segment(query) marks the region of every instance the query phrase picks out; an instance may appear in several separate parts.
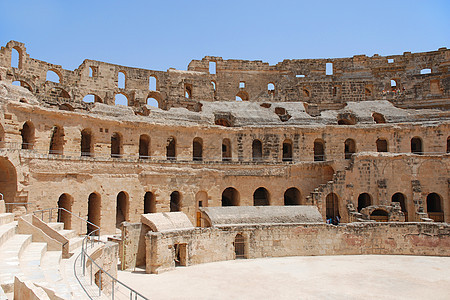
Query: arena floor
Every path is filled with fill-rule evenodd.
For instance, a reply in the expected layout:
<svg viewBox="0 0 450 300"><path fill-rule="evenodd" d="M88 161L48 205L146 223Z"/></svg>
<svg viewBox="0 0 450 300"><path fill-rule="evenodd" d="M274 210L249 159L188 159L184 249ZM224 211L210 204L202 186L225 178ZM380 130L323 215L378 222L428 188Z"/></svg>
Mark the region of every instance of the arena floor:
<svg viewBox="0 0 450 300"><path fill-rule="evenodd" d="M358 256L325 256L270 258L216 262L188 267L179 267L175 270L157 275L144 273L142 269L134 272L119 272L119 279L151 299L344 299L450 299L450 257L397 256L389 255L360 255Z"/></svg>

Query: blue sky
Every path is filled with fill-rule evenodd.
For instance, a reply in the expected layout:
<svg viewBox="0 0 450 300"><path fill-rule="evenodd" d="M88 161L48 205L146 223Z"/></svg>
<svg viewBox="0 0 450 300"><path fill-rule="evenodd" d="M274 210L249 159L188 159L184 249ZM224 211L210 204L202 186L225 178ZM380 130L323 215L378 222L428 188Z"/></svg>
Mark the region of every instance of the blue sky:
<svg viewBox="0 0 450 300"><path fill-rule="evenodd" d="M170 67L185 70L192 59L200 59L206 55L221 56L226 59L262 60L274 64L285 59L308 58L348 57L358 54L372 55L376 53L381 55L400 54L406 51L417 52L436 50L441 47L450 48L450 1L393 1L284 1L233 1L95 1L0 0L0 45L5 45L10 39L24 42L31 57L60 65L68 69L75 69L86 58L129 66L166 71Z"/></svg>

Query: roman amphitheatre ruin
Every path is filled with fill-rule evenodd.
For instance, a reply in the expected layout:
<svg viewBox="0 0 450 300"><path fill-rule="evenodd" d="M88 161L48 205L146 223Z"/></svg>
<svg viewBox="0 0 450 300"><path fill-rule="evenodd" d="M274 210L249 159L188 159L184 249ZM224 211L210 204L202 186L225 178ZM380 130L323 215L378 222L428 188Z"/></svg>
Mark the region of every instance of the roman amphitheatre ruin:
<svg viewBox="0 0 450 300"><path fill-rule="evenodd" d="M116 279L118 270L143 266L147 273L158 274L178 267L245 258L381 254L449 257L450 251L449 153L450 149L450 50L442 48L435 51L385 56L354 55L348 58L285 60L274 65L259 61L237 60L211 56L191 61L186 70L159 71L129 67L87 59L75 70L67 70L58 65L31 58L22 42L10 41L0 49L0 194L0 266L1 298L13 294L18 299L69 299L93 297L91 291L109 298L125 286ZM139 299L139 291L129 288L128 293Z"/></svg>

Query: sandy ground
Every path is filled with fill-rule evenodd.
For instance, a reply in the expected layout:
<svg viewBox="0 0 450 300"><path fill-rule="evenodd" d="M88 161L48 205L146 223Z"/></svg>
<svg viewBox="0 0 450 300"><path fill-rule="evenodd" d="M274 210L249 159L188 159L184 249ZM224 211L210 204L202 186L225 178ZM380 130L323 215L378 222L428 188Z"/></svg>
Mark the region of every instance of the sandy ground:
<svg viewBox="0 0 450 300"><path fill-rule="evenodd" d="M363 299L450 299L450 257L397 256L385 255L361 255L357 256L328 256L272 258L226 261L186 267L179 267L175 270L156 275L152 274L145 274L142 270L133 272L119 272L119 279L151 299Z"/></svg>

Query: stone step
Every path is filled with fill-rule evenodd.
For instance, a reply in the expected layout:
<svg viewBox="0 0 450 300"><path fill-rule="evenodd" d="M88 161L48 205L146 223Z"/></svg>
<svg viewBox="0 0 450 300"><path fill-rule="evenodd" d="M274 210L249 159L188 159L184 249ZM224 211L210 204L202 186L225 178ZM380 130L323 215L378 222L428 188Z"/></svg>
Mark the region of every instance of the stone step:
<svg viewBox="0 0 450 300"><path fill-rule="evenodd" d="M57 230L57 232L66 238L70 240L71 239L78 236L76 231L74 230L67 230L63 229L61 230Z"/></svg>
<svg viewBox="0 0 450 300"><path fill-rule="evenodd" d="M61 298L66 299L72 299L72 296L70 288L63 278L60 271L61 267L62 257L62 251L47 251L41 260L41 269L45 277L45 282L39 282L38 285L52 290Z"/></svg>
<svg viewBox="0 0 450 300"><path fill-rule="evenodd" d="M0 225L2 225L14 222L14 215L11 213L0 213Z"/></svg>
<svg viewBox="0 0 450 300"><path fill-rule="evenodd" d="M86 294L83 289L80 285L74 274L74 265L75 261L79 255L81 249L77 249L77 251L68 259L63 259L61 262L61 274L65 282L70 289L72 295L72 299L90 299ZM80 258L77 261L78 269L79 271Z"/></svg>
<svg viewBox="0 0 450 300"><path fill-rule="evenodd" d="M0 283L5 292L8 293L12 291L14 284L14 276L23 274L20 268L20 258L25 248L31 243L32 239L31 235L16 234L5 242L0 248Z"/></svg>
<svg viewBox="0 0 450 300"><path fill-rule="evenodd" d="M8 240L12 237L13 237L17 230L17 224L16 222L12 222L12 223L5 224L0 226L0 247Z"/></svg>
<svg viewBox="0 0 450 300"><path fill-rule="evenodd" d="M69 241L69 252L72 253L77 249L81 247L84 237L82 236L78 236L71 238Z"/></svg>
<svg viewBox="0 0 450 300"><path fill-rule="evenodd" d="M42 243L33 242L26 247L23 254L20 258L20 268L26 279L32 282L41 282L45 281L45 277L43 272L40 266L41 265L41 261L43 257L47 250L47 243Z"/></svg>
<svg viewBox="0 0 450 300"><path fill-rule="evenodd" d="M48 225L48 226L57 231L63 230L64 228L64 223L58 222L51 222L46 224Z"/></svg>

